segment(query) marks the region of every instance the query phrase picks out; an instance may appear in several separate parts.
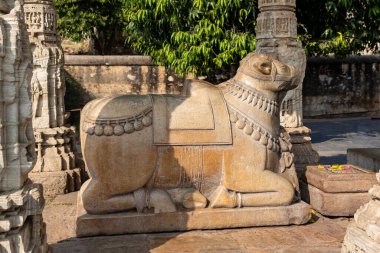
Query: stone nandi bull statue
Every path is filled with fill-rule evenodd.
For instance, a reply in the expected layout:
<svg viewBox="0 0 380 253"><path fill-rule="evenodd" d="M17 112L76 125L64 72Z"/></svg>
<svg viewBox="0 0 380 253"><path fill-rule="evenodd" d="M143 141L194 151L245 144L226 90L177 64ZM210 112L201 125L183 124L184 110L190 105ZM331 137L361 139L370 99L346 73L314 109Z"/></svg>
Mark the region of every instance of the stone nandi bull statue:
<svg viewBox="0 0 380 253"><path fill-rule="evenodd" d="M81 121L81 137L84 158L91 178L82 188L80 196L84 209L91 214L102 214L129 210L146 211L154 207L154 213L165 212L173 212L179 209L252 207L261 206L287 206L294 200L298 182L293 164L293 156L290 152L291 146L284 131L280 129L279 114L279 106L286 91L293 89L298 75L294 68L283 64L264 55L249 54L241 63L236 76L223 84L215 86L203 81L195 80L186 82L182 95L129 95L98 99L88 104L83 111Z"/></svg>

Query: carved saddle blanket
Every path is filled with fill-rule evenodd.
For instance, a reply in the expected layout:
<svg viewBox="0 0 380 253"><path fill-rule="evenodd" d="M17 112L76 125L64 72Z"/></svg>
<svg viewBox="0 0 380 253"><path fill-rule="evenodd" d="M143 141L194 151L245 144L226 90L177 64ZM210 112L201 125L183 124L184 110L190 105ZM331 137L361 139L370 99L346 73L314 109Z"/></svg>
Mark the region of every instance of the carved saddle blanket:
<svg viewBox="0 0 380 253"><path fill-rule="evenodd" d="M219 89L206 82L197 80L194 80L186 82L181 96L167 95L153 95L153 113L154 145L202 145L225 144L232 144L232 136L228 111L223 95Z"/></svg>
<svg viewBox="0 0 380 253"><path fill-rule="evenodd" d="M88 105L87 114L81 116L84 124L83 128L87 133L107 136L129 134L142 129L152 124L153 126L153 141L154 145L202 145L225 144L232 144L232 136L228 110L223 95L219 89L205 82L195 80L186 82L182 95L151 95L147 96L129 95L105 98L94 101Z"/></svg>

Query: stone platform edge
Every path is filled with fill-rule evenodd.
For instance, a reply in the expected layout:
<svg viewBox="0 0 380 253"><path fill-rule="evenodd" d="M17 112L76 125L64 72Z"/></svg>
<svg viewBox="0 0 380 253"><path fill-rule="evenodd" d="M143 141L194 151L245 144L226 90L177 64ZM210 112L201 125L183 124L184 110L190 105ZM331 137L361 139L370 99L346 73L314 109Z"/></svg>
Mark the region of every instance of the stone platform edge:
<svg viewBox="0 0 380 253"><path fill-rule="evenodd" d="M114 235L161 232L174 232L194 230L211 229L243 228L265 226L301 225L307 223L311 217L311 207L303 201L289 206L273 207L258 207L234 209L205 209L187 212L160 213L158 214L140 214L129 212L113 214L97 215L91 215L86 213L81 204L78 204L77 223L76 231L77 237L85 237L107 235Z"/></svg>

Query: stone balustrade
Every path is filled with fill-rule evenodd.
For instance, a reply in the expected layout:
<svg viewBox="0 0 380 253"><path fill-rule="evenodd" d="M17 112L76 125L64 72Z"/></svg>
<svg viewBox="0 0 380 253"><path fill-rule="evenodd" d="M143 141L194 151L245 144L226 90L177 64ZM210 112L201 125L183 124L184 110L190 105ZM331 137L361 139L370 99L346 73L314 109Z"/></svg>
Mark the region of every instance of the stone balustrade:
<svg viewBox="0 0 380 253"><path fill-rule="evenodd" d="M307 66L303 92L303 113L305 118L339 115L367 116L380 111L380 56L353 56L346 59L340 59L332 57L317 57L309 58ZM169 75L164 67L155 66L148 56L99 56L65 55L65 69L75 83L83 92L79 97L78 103L84 104L95 98L118 94L133 93L178 93L184 81L170 72Z"/></svg>

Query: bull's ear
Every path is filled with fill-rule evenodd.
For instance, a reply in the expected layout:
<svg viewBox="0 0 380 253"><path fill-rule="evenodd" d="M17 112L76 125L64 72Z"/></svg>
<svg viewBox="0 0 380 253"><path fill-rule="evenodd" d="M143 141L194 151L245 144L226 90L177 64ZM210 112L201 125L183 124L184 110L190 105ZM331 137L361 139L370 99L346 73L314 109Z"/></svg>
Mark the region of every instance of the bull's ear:
<svg viewBox="0 0 380 253"><path fill-rule="evenodd" d="M250 53L240 61L240 66L241 66L251 59L253 57L254 53Z"/></svg>

